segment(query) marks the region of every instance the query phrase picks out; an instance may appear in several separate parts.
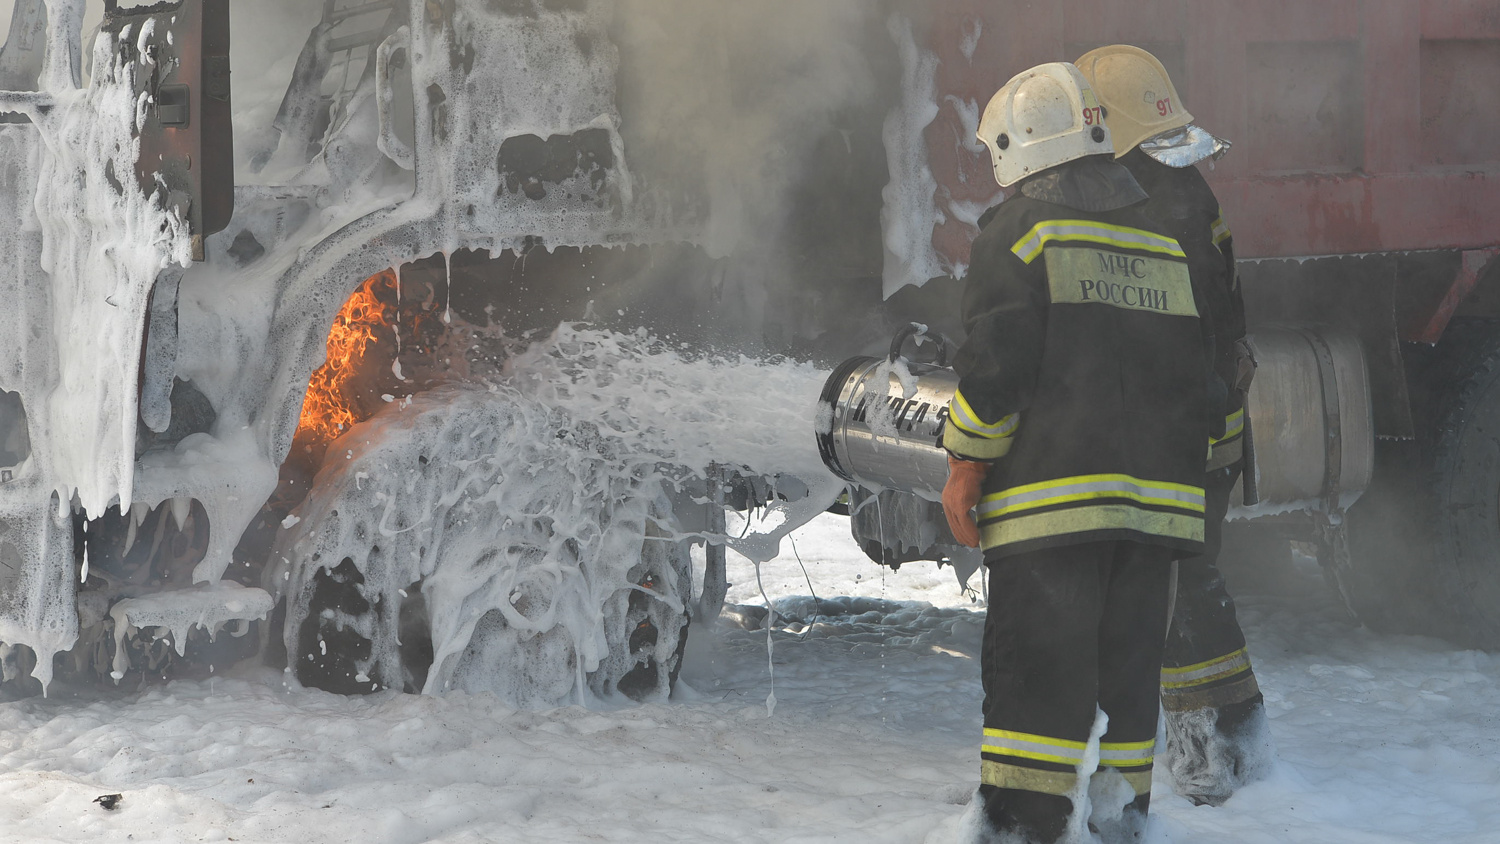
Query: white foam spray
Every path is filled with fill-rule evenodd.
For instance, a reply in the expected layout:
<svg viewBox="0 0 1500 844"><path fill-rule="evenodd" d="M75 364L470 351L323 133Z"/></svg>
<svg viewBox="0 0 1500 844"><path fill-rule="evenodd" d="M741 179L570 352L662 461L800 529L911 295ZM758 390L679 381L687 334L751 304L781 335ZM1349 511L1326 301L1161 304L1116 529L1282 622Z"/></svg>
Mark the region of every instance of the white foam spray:
<svg viewBox="0 0 1500 844"><path fill-rule="evenodd" d="M288 648L296 656L296 631L309 612L316 571L350 559L364 578L363 593L377 609L360 617L338 617L373 642L372 654L358 669L390 683L400 662L397 623L402 594L421 582L435 658L423 690L432 694L452 688L493 691L514 705L554 705L586 698L590 673L622 674L622 618L644 571L652 573L659 665L672 658L692 585L674 562L686 559L684 542L708 538L761 561L777 554L780 538L827 507L843 486L822 467L809 426L823 374L809 365L735 358L689 358L643 333L628 336L565 324L554 336L517 356L502 383L446 386L392 405L333 443L312 492L283 532L273 556L284 561L267 583L285 582L289 597ZM738 536L714 535L680 517L679 509L705 506L701 488L711 464L734 467L743 474L779 480L788 498L769 503L760 529Z"/></svg>

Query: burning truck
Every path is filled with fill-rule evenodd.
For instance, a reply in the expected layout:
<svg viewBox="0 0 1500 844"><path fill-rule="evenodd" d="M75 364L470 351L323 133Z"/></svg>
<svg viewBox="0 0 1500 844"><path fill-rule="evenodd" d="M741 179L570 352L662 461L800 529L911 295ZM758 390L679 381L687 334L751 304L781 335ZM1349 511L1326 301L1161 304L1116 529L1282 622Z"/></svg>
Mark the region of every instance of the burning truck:
<svg viewBox="0 0 1500 844"><path fill-rule="evenodd" d="M1151 4L1144 14L1093 0L1057 4L646 0L335 0L267 3L16 0L0 62L0 201L4 206L0 370L0 631L6 687L33 692L58 673L106 683L201 673L257 653L299 682L341 692L491 690L516 705L549 705L587 694L656 697L671 689L690 622L713 619L723 598L723 549L768 559L780 536L848 491L855 540L882 565L934 558L970 572L979 561L954 545L932 497L883 488L882 476L825 470L849 452L896 455L934 419L851 426L835 413L877 404L913 413L921 403L898 371L859 363L834 374L875 373L815 414L829 368L850 354L875 351L912 318L955 335L956 295L980 214L1002 198L974 133L981 104L1013 70L1126 40L1160 55L1204 124L1242 143L1211 177L1234 229L1261 368L1252 397L1261 496L1241 539L1261 555L1312 546L1353 609L1372 624L1420 625L1480 644L1500 643L1500 500L1492 427L1496 349L1494 162L1472 126L1495 112L1477 75L1500 66L1500 7L1345 3L1332 11L1258 0L1214 10ZM726 529L726 509L762 514L744 535ZM1421 103L1420 114L1393 108L1390 87Z"/></svg>
<svg viewBox="0 0 1500 844"><path fill-rule="evenodd" d="M689 14L698 4L458 1L237 4L214 0L104 7L95 34L85 39L85 2L16 3L4 52L3 199L18 225L7 228L6 327L18 341L3 353L0 634L7 682L31 689L59 672L106 681L205 672L260 651L297 681L337 691L489 689L520 705L546 705L588 694L664 695L675 677L691 615L718 614L724 546L769 557L779 536L832 502L842 485L821 469L810 437L787 449L784 432L804 428L823 374L810 364L761 365L754 359L815 339L814 322L781 319L821 292L782 271L801 256L734 264L734 232L792 224L766 212L795 182L756 171L711 181L707 168L745 162L745 146L775 140L770 119L735 119L718 86L752 100L776 80L745 52L719 56L714 76L662 93L625 67L620 42L666 66L714 58L662 45L673 27L730 28L747 12ZM814 130L807 142L778 141L785 157L848 157L840 124L793 103L776 119ZM694 151L709 132L702 117L723 117L739 151L709 162ZM879 276L880 206L858 196L857 235L876 244L876 265L842 270ZM864 163L877 163L879 112L849 113ZM878 193L882 183L846 165L825 175L826 185ZM690 548L708 541L709 575L701 605L693 600ZM727 535L724 504L759 507L761 528ZM789 402L745 419L745 396L774 392ZM823 24L885 26L848 3ZM650 118L627 130L619 102ZM652 136L675 124L686 136L656 143ZM762 324L794 330L767 343ZM847 91L855 100L876 90L864 81Z"/></svg>

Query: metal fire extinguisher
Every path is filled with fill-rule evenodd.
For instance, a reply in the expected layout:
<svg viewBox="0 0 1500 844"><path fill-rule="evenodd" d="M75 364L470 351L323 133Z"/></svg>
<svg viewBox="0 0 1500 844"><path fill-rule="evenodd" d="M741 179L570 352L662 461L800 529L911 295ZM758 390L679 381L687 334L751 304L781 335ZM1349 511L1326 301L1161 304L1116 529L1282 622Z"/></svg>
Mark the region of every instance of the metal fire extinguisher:
<svg viewBox="0 0 1500 844"><path fill-rule="evenodd" d="M933 365L907 361L900 352L908 339L928 334L925 326L914 323L896 334L887 359L863 356L847 360L832 372L822 391L817 422L817 436L820 453L827 467L841 478L871 489L887 488L911 493L937 502L948 477L947 455L940 443L950 401L958 388L958 376L946 366L948 342L939 335L932 335L939 348Z"/></svg>

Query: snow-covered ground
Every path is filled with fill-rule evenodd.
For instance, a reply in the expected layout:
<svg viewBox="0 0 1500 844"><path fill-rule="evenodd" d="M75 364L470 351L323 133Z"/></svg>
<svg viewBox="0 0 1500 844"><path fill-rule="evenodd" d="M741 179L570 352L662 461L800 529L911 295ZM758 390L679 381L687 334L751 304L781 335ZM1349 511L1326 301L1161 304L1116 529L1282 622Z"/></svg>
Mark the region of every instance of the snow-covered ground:
<svg viewBox="0 0 1500 844"><path fill-rule="evenodd" d="M478 842L914 842L950 840L977 775L979 609L956 587L949 570L916 563L884 576L849 541L846 519L825 515L795 534L782 557L763 566L762 584L773 600L817 593L825 617L808 627L796 622L774 634L774 710L765 634L734 624L757 613L736 608L714 635L695 635L679 694L671 703L531 712L507 710L487 695L345 697L284 687L279 673L244 666L217 680L81 695L76 690L0 705L0 838L5 841ZM1159 777L1153 794L1154 842L1489 842L1500 840L1500 666L1491 654L1454 650L1438 640L1376 635L1348 621L1312 571L1298 570L1274 590L1237 596L1268 706L1279 759L1270 779L1245 789L1221 808L1193 807ZM731 560L732 603L760 603L752 566ZM808 616L812 602L805 598L779 604L788 616ZM91 801L114 792L124 796L112 812Z"/></svg>

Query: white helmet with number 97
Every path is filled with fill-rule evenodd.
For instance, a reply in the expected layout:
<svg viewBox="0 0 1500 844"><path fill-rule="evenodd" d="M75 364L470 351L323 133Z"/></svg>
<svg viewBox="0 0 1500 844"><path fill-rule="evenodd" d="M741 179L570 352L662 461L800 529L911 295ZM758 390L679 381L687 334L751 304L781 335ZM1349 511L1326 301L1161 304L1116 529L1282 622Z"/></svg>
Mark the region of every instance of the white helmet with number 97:
<svg viewBox="0 0 1500 844"><path fill-rule="evenodd" d="M1087 156L1114 152L1104 113L1086 79L1074 65L1066 62L1054 62L1037 66L1015 76L991 98L979 123L978 138L989 150L997 182L1003 187L1060 164Z"/></svg>

